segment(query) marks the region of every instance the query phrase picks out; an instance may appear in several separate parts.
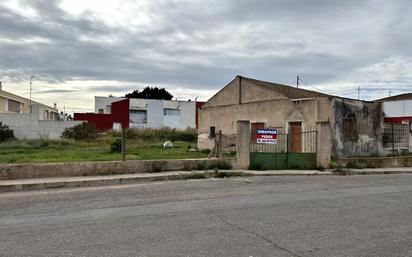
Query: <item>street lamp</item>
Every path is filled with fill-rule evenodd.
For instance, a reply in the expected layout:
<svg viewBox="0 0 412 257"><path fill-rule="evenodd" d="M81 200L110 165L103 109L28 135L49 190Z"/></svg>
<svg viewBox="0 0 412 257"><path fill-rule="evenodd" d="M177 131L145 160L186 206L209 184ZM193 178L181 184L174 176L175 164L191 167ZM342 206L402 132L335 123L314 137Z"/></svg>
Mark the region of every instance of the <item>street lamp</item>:
<svg viewBox="0 0 412 257"><path fill-rule="evenodd" d="M30 115L32 112L32 81L35 77L36 76L32 75L30 77L30 82L29 97L29 105Z"/></svg>

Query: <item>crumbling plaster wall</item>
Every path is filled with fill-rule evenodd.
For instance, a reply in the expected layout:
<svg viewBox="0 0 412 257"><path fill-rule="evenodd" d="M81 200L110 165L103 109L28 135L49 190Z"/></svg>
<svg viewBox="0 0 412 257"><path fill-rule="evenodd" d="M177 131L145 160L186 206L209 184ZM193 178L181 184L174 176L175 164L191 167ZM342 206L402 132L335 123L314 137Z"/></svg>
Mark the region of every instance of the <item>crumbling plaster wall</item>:
<svg viewBox="0 0 412 257"><path fill-rule="evenodd" d="M248 103L214 107L210 106L202 109L199 111L198 147L202 149L211 149L214 144L214 140L209 138L209 128L214 125L216 132L222 130L223 135L228 138L232 139L236 138L236 125L238 120L247 120L252 123L259 122L265 123L265 127L269 127L278 128L282 133L287 132L288 122L302 121L303 131L315 130L316 122L323 121L329 121L332 111L331 99L321 98L319 99L309 99L295 100L283 99L259 102L248 102ZM235 140L227 140L231 142Z"/></svg>
<svg viewBox="0 0 412 257"><path fill-rule="evenodd" d="M381 104L376 102L366 102L355 100L335 98L333 102L332 129L332 154L334 158L353 156L363 156L380 155L383 153L382 142L383 120L384 116ZM355 136L349 140L345 139L345 123L352 119L352 125L350 126Z"/></svg>

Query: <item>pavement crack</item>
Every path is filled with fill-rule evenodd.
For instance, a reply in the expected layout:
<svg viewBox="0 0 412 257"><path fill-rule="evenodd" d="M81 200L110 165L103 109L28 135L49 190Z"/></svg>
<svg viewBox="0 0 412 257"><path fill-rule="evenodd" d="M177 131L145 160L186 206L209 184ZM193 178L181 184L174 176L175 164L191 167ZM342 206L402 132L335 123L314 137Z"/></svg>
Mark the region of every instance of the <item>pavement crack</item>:
<svg viewBox="0 0 412 257"><path fill-rule="evenodd" d="M246 233L254 236L268 243L274 248L278 250L281 250L288 253L292 256L297 257L303 257L289 250L278 245L274 242L268 238L257 233L253 231L250 231L246 229L235 224L229 222L223 218L223 217L212 211L210 211L208 212L217 218L223 223L236 229L242 231Z"/></svg>

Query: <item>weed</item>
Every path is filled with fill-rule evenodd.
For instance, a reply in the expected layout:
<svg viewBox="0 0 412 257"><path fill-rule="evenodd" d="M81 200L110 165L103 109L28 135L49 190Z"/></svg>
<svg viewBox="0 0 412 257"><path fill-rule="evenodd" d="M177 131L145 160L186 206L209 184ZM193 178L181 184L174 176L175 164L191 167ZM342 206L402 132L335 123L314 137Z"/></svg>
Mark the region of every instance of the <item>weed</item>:
<svg viewBox="0 0 412 257"><path fill-rule="evenodd" d="M197 141L197 131L194 129L179 130L168 128L164 128L160 129L129 129L126 136L130 139L139 139L143 141L149 142L153 142L159 140L169 140L173 142L176 141L193 142ZM113 136L117 132L112 132Z"/></svg>
<svg viewBox="0 0 412 257"><path fill-rule="evenodd" d="M154 163L152 166L152 172L156 173L161 172L165 171L164 170L164 165L161 163Z"/></svg>
<svg viewBox="0 0 412 257"><path fill-rule="evenodd" d="M206 170L208 169L208 165L207 165L206 161L202 161L198 163L197 164L195 168L197 170Z"/></svg>
<svg viewBox="0 0 412 257"><path fill-rule="evenodd" d="M50 145L49 141L43 140L41 140L40 146L41 148L45 148L49 146Z"/></svg>
<svg viewBox="0 0 412 257"><path fill-rule="evenodd" d="M223 159L219 159L216 164L216 168L223 170L231 170L232 168L232 164L228 161Z"/></svg>
<svg viewBox="0 0 412 257"><path fill-rule="evenodd" d="M113 153L119 153L121 152L122 142L121 138L116 138L115 141L114 139L110 145L110 151Z"/></svg>
<svg viewBox="0 0 412 257"><path fill-rule="evenodd" d="M96 128L93 124L85 122L82 123L77 125L69 128L67 128L63 131L62 136L64 138L72 139L77 140L93 140L97 138L97 134L98 132Z"/></svg>
<svg viewBox="0 0 412 257"><path fill-rule="evenodd" d="M362 166L358 164L359 163L353 160L352 160L348 162L346 166L346 168L357 169L363 169L363 167Z"/></svg>
<svg viewBox="0 0 412 257"><path fill-rule="evenodd" d="M194 173L192 174L186 178L190 179L205 179L209 177L204 173Z"/></svg>
<svg viewBox="0 0 412 257"><path fill-rule="evenodd" d="M201 153L209 155L207 154L210 154L211 150L209 149L203 149L199 151L201 152Z"/></svg>
<svg viewBox="0 0 412 257"><path fill-rule="evenodd" d="M343 168L341 165L337 165L339 166L333 171L336 173L340 175L346 176L349 175L348 170Z"/></svg>

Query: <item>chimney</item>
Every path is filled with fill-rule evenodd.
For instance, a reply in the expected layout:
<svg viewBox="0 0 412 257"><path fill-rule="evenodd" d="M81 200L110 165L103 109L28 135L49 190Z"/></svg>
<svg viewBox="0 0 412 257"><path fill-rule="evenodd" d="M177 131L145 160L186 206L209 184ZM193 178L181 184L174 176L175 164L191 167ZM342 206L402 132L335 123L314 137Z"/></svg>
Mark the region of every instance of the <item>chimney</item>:
<svg viewBox="0 0 412 257"><path fill-rule="evenodd" d="M2 91L2 84L0 80L0 91Z"/></svg>
<svg viewBox="0 0 412 257"><path fill-rule="evenodd" d="M54 108L57 109L57 103L54 103Z"/></svg>

